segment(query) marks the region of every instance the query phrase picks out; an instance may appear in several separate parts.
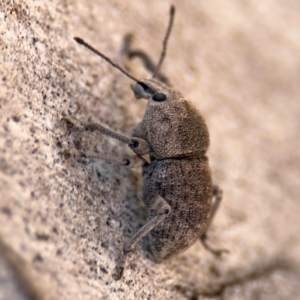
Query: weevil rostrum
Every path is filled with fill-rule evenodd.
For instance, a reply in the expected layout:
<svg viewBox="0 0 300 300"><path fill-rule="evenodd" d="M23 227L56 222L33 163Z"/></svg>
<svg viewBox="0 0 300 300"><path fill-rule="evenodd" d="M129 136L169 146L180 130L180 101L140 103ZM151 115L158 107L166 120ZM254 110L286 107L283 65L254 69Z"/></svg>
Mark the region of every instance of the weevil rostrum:
<svg viewBox="0 0 300 300"><path fill-rule="evenodd" d="M83 45L104 59L134 81L132 88L136 99L146 99L148 102L144 117L133 129L131 137L124 136L98 124L90 124L83 126L82 131L98 131L127 144L136 155L128 158L118 158L103 154L89 155L81 154L81 162L102 160L132 168L142 167L143 181L143 200L148 210L148 219L146 224L129 240L124 244L123 251L118 260L112 275L117 280L122 277L128 253L134 250L135 246L145 235L149 234L150 246L156 261L160 262L182 252L193 244L199 239L207 249L217 255L227 250L213 250L206 242L206 233L221 200L222 196L221 190L212 184L211 172L206 155L209 145L209 133L203 117L181 93L168 85L166 77L160 73L160 68L166 52L166 46L172 27L175 12L175 8L171 5L169 25L163 43L163 48L158 65L156 67L144 52L130 49L130 38L128 37L124 47L126 54L130 57L136 56L140 58L148 69L154 73L153 78L138 80L103 54L89 45L80 38L74 38L79 44ZM66 129L70 129L74 126L71 122L64 118L62 121ZM149 155L151 161L146 160L145 155Z"/></svg>

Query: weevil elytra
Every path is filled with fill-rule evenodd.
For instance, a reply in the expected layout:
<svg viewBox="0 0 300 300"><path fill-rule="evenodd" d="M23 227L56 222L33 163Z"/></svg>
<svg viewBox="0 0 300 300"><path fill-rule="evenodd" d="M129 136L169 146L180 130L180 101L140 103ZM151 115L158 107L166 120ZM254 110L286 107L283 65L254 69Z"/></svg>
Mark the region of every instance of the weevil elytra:
<svg viewBox="0 0 300 300"><path fill-rule="evenodd" d="M124 270L127 255L144 236L149 233L151 250L157 262L171 257L185 250L193 244L200 238L206 248L216 254L220 254L223 250L213 250L204 242L207 230L221 200L221 190L212 185L211 173L206 155L209 145L209 133L203 117L182 94L167 84L166 77L160 73L160 68L166 52L166 46L172 27L175 12L175 8L171 5L169 25L163 43L163 48L157 68L145 53L139 50L132 50L130 46L130 39L128 38L123 50L130 57L136 56L140 58L148 69L154 73L153 78L138 80L103 54L89 45L80 38L73 38L79 43L93 51L134 81L131 87L137 99L147 99L148 103L144 117L133 129L131 137L124 136L98 124L91 124L83 126L82 131L98 131L127 144L136 155L123 159L105 155L81 155L81 161L93 161L102 160L132 168L143 167L143 200L148 209L148 221L131 239L124 244L123 251L113 272L113 277L117 280L121 278ZM74 126L68 120L62 119L67 130ZM143 157L145 155L149 155L150 161ZM212 206L212 199L214 195L215 200Z"/></svg>

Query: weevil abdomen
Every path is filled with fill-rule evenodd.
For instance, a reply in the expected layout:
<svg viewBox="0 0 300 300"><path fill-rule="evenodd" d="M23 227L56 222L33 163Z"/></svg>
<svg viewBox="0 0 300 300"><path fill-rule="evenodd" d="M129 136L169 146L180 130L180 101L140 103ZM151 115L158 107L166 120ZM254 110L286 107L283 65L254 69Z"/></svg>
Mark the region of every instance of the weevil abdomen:
<svg viewBox="0 0 300 300"><path fill-rule="evenodd" d="M143 200L149 209L148 220L153 218L151 207L155 194L158 193L171 206L172 210L170 214L158 225L149 233L150 243L152 252L158 262L177 254L188 248L205 232L208 222L210 214L212 198L212 182L207 158L205 156L198 158L190 158L155 160L148 166L144 168L144 179Z"/></svg>

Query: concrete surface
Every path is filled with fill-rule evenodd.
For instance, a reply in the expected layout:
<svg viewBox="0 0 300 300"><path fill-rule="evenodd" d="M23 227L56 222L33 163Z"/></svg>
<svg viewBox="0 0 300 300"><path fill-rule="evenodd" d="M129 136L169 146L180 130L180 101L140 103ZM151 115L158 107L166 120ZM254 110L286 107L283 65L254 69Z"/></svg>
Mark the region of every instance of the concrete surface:
<svg viewBox="0 0 300 300"><path fill-rule="evenodd" d="M130 80L96 56L74 42L74 35L83 38L121 64L120 50L124 36L129 32L134 33L136 46L149 52L157 60L168 19L169 2L153 1L100 1L1 1L0 5L0 284L0 299L6 299L9 292L13 299L293 299L299 299L300 227L299 177L300 171L300 6L297 0L279 1L239 0L217 1L173 1L177 9L175 24L163 70L175 87L192 100L206 118L211 134L210 160L215 182L224 189L224 200L209 234L211 244L229 249L230 253L217 260L197 243L181 255L159 265L154 263L145 243L140 243L129 258L123 279L117 282L112 279L111 274L124 242L144 224L146 216L145 208L141 202L141 180L139 172L103 163L86 167L75 162L79 152L87 150L109 152L122 157L131 153L125 146L99 134L72 136L65 133L59 121L65 115L80 123L100 122L121 133L130 134L132 127L142 118L145 103L135 101L129 86ZM139 61L125 64L135 76L150 76L143 72ZM64 162L59 153L68 150L73 156Z"/></svg>

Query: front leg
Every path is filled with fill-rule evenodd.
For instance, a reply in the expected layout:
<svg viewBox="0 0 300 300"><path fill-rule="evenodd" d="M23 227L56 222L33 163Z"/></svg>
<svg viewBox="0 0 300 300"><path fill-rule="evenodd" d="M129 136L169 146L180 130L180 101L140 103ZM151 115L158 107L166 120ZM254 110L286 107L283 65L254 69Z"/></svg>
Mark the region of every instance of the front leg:
<svg viewBox="0 0 300 300"><path fill-rule="evenodd" d="M122 277L126 261L127 255L130 252L132 252L136 244L155 227L163 221L171 212L171 208L169 204L165 200L165 199L158 195L155 199L153 204L150 210L154 213L154 217L145 224L129 241L125 243L123 249L123 253L119 260L115 269L112 276L115 280L119 280Z"/></svg>
<svg viewBox="0 0 300 300"><path fill-rule="evenodd" d="M157 69L157 65L153 62L149 55L142 50L138 49L133 49L132 47L133 35L131 34L127 34L124 38L122 50L122 54L126 57L130 59L132 59L136 57L140 59L142 62L145 68L153 74L155 74L155 73ZM168 85L170 85L169 79L163 74L160 71L157 75L156 73L156 78L160 81Z"/></svg>
<svg viewBox="0 0 300 300"><path fill-rule="evenodd" d="M96 162L100 160L109 163L111 163L124 166L129 169L134 168L142 167L148 165L148 163L146 159L141 156L137 155L127 158L119 158L99 153L92 155L87 155L84 153L82 153L79 161L83 163Z"/></svg>
<svg viewBox="0 0 300 300"><path fill-rule="evenodd" d="M127 144L131 150L137 154L138 155L145 155L150 153L151 152L151 148L147 141L143 139L136 137L128 137L124 135L115 132L110 129L99 124L89 124L79 127L74 125L71 121L66 118L61 118L61 122L65 130L74 132L97 131L109 136L122 142Z"/></svg>

